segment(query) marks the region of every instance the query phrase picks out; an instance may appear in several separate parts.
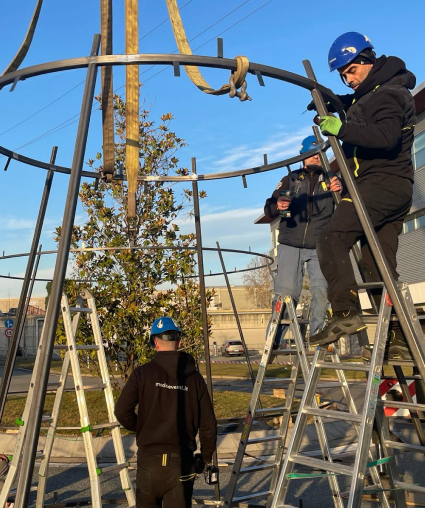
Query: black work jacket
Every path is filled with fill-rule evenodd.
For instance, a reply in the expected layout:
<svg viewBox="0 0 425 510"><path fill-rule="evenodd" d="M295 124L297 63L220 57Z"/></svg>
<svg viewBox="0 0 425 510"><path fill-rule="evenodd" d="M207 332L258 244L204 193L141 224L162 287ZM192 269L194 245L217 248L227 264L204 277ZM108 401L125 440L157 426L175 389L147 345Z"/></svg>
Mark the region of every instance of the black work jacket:
<svg viewBox="0 0 425 510"><path fill-rule="evenodd" d="M289 190L293 192L294 196L288 209L291 213L291 218L282 218L279 225L279 231L278 242L292 247L315 249L317 240L333 214L334 206L332 193L327 188L321 171L312 176L307 170L292 171L293 181L287 175L282 179L271 196L266 202L264 209L265 216L272 219L278 217L277 200L282 190ZM311 182L312 178L314 182L313 189L311 189Z"/></svg>
<svg viewBox="0 0 425 510"><path fill-rule="evenodd" d="M381 56L376 62L368 76L360 85L354 94L339 96L346 108L346 121L342 126L337 137L343 141L343 149L355 177L360 178L376 173L397 175L409 179L412 183L414 174L411 158L411 150L414 137L414 126L416 121L414 100L409 90L415 87L416 79L411 72L407 70L403 61L396 57L389 57Z"/></svg>

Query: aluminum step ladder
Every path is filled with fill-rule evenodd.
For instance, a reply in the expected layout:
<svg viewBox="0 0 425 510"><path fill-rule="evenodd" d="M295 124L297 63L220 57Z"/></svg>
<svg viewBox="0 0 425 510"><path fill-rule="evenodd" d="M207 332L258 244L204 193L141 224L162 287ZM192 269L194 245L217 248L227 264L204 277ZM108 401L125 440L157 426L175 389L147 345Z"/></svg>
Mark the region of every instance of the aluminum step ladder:
<svg viewBox="0 0 425 510"><path fill-rule="evenodd" d="M389 403L379 398L379 388L392 307L385 290L384 286L377 324L374 346L369 364L348 362L342 364L335 349L331 356L331 362L326 360L328 349L317 347L297 417L276 487L271 507L284 507L290 481L298 479L343 476L350 477L351 482L348 494L348 508L357 508L361 506L363 494L376 493L380 499L380 507L390 507L387 492L393 495L397 507L406 507L404 490L425 493L425 488L412 484L405 484L399 478L394 451L396 449L425 453L425 446L409 445L391 440L388 423L385 418L382 406ZM358 444L353 465L336 463L331 458L317 459L300 452L301 443L309 416L325 419L341 420L352 423L358 431ZM335 370L342 387L344 397L349 411L320 410L315 405L315 396L320 374L323 369ZM358 413L346 384L344 370L354 370L368 373L363 410ZM379 458L371 458L371 444L375 422L383 457ZM407 286L402 284L401 291L414 323L420 327ZM377 471L377 466L385 465L389 475L389 488L384 488ZM412 410L425 409L424 405L407 402L403 405ZM363 486L368 470L372 478L372 485ZM295 471L295 466L311 469L307 474ZM332 497L340 504L334 506L345 507L341 500L336 499L333 492ZM389 402L390 406L400 406L400 402ZM345 496L339 492L340 497Z"/></svg>
<svg viewBox="0 0 425 510"><path fill-rule="evenodd" d="M232 471L223 506L228 507L238 506L241 502L267 499L267 506L270 506L273 496L284 454L289 423L294 404L294 396L297 384L302 379L306 382L309 371L309 365L300 328L300 322L305 322L297 319L291 296L279 296L272 312L272 318L263 353L256 379L238 449ZM271 471L270 490L235 497L238 482L241 476L247 473L252 473L259 471ZM282 423L278 433L262 438L250 438L251 429L255 416L265 415L270 411L274 412L278 411L282 413ZM286 405L282 407L266 409L257 409L260 396L263 386L276 383L289 383L287 392ZM273 462L264 462L251 467L245 467L244 462L249 457L246 453L246 448L252 444L266 443L271 442L276 443ZM286 379L282 378L266 378L267 367L278 354L295 354L290 377ZM279 323L291 325L295 341L296 348L291 350L273 350L273 345ZM322 450L329 456L329 448L321 419L318 419L316 425ZM337 477L329 477L332 487L336 492L337 486ZM289 313L289 320L281 320L286 306Z"/></svg>
<svg viewBox="0 0 425 510"><path fill-rule="evenodd" d="M82 437L84 442L90 481L92 506L98 508L102 506L101 490L101 474L112 471L119 472L122 487L125 493L129 506L135 505L135 494L128 470L129 464L126 460L119 424L114 413L114 402L112 390L95 302L89 291L83 290L77 300L76 307L70 307L67 297L63 295L61 303L61 307L67 343L63 345L55 345L56 350L66 350L65 355L51 415L43 417L43 423L49 423L44 449L37 454L37 458L40 462L36 507L44 507L44 503L48 473L48 468L56 434L60 409L70 366L74 381L75 389L79 411ZM10 469L0 496L0 506L4 507L18 470L24 443L26 428L26 422L30 413L32 380L23 416L19 421L20 429ZM110 429L117 463L105 468L98 468L93 442L92 431L102 429ZM96 352L103 384L96 386L84 386L80 367L78 354L80 350ZM85 395L85 390L103 388L109 423L91 425ZM82 313L88 314L90 324L95 342L93 345L76 345L76 335L80 318ZM37 365L39 361L37 356L33 374L37 373ZM83 307L85 301L87 301L87 306Z"/></svg>

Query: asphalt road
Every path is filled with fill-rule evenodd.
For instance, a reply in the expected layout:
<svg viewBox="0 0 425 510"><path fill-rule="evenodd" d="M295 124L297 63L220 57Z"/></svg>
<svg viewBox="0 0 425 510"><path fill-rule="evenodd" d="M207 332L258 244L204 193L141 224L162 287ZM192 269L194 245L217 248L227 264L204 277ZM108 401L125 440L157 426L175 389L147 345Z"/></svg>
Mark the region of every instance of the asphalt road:
<svg viewBox="0 0 425 510"><path fill-rule="evenodd" d="M12 375L11 384L9 390L9 394L27 393L29 387L32 374L32 371L26 369L14 368ZM93 385L101 383L101 379L93 377L83 377L83 381L85 385ZM56 374L50 374L49 379L49 383L55 383L59 381L60 376ZM68 389L74 389L74 384L72 376L68 376L66 387ZM0 378L3 374L3 366L0 366Z"/></svg>

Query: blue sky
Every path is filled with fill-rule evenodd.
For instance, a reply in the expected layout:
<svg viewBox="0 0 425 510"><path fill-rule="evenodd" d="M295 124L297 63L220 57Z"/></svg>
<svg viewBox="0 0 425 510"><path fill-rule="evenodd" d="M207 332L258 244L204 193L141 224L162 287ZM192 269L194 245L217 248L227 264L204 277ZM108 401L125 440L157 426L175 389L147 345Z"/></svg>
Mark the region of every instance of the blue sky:
<svg viewBox="0 0 425 510"><path fill-rule="evenodd" d="M423 20L425 16L425 2L411 1L401 9L399 0L316 3L310 0L295 3L284 0L190 0L179 0L183 20L194 54L216 55L216 36L224 37L224 57L245 55L252 61L304 74L302 60L307 58L311 61L318 80L338 93L347 92L337 75L329 74L326 55L335 37L347 31L359 31L369 36L378 54L396 55L402 58L421 83L425 78L423 43ZM172 69L140 67L143 100L150 106L154 120L167 111L174 114L173 128L189 145L179 153L181 166L190 166L190 157L196 157L199 174L245 168L262 163L264 153L268 154L269 162L295 155L302 139L311 134L312 113L301 115L310 99L309 93L288 84L266 79L266 87L259 87L255 77L248 76L248 91L253 101L242 103L236 99L208 96L198 91L183 72L180 78L174 78ZM57 165L70 166L72 158L85 74L84 70L73 70L30 79L18 84L13 93L7 88L0 91L2 98L2 121L0 127L0 145L30 157L49 161L52 145L58 145ZM214 247L217 240L222 247L266 252L271 245L268 226L252 223L262 212L264 202L286 171L277 170L248 178L248 189L243 189L241 178L203 183L200 187L207 191L208 197L201 202L203 245ZM99 0L76 0L72 2L44 1L39 22L30 51L21 67L89 54L93 36L101 29ZM2 230L0 251L7 254L26 252L30 247L46 173L12 161L7 172L0 172L2 194L1 207ZM167 12L165 0L139 1L140 53L172 53L176 47ZM35 0L16 0L3 5L0 35L0 72L6 67L21 44L35 5ZM41 241L44 249L54 249L52 230L62 221L68 176L56 175ZM101 114L96 109L92 116L85 161L94 156L101 148ZM114 3L114 53L124 52L124 0ZM0 274L24 275L26 258L0 261ZM215 88L228 82L228 71L206 70L203 74ZM0 297L19 296L20 283L0 279ZM46 256L41 261L39 275L46 278L52 275L54 256ZM250 256L226 256L226 266L242 268L249 262ZM124 68L114 68L114 89L124 94ZM218 271L219 263L217 255L207 255L205 259L206 271ZM37 284L32 295L45 295L44 284ZM206 284L223 285L223 278L210 278ZM240 276L235 276L230 283L241 284ZM77 221L83 220L80 208L77 213ZM183 225L181 229L192 229L191 225ZM97 90L101 87L99 71ZM0 157L0 167L6 160Z"/></svg>

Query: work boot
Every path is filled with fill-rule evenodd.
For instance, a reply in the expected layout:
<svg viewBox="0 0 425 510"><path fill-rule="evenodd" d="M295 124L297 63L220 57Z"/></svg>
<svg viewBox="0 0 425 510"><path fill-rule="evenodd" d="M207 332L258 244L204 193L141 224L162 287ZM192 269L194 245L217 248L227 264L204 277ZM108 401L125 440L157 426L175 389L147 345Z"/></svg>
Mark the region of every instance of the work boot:
<svg viewBox="0 0 425 510"><path fill-rule="evenodd" d="M412 360L412 356L404 338L403 332L399 331L390 330L388 336L384 357L384 359L389 360L402 360L407 361ZM369 361L371 360L373 346L371 346L362 348L362 356L364 360Z"/></svg>
<svg viewBox="0 0 425 510"><path fill-rule="evenodd" d="M312 346L325 345L330 344L338 340L341 336L354 334L366 328L368 328L355 310L350 310L344 311L335 312L326 326L318 333L310 337L309 341Z"/></svg>

